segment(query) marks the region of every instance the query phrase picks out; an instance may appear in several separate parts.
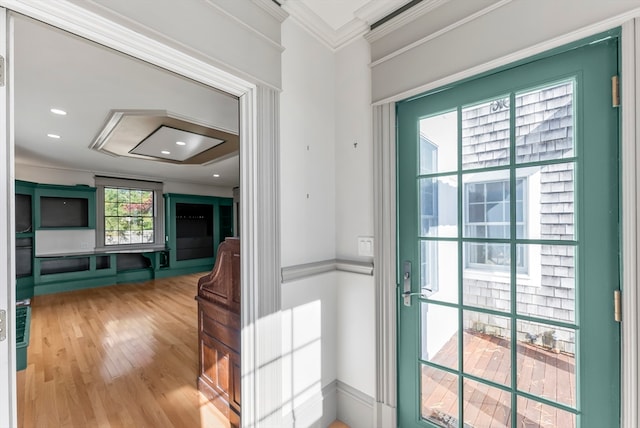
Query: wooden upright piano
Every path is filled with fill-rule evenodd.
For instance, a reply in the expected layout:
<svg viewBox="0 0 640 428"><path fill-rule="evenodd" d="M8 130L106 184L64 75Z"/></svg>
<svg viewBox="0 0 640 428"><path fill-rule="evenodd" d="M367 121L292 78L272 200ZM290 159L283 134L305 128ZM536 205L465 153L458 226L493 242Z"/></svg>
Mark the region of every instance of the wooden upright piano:
<svg viewBox="0 0 640 428"><path fill-rule="evenodd" d="M240 238L227 238L219 247L215 264L211 273L200 278L198 282L198 294L196 298L198 305L199 339L199 367L198 388L229 420L234 427L240 425L241 404L240 391L240 334Z"/></svg>

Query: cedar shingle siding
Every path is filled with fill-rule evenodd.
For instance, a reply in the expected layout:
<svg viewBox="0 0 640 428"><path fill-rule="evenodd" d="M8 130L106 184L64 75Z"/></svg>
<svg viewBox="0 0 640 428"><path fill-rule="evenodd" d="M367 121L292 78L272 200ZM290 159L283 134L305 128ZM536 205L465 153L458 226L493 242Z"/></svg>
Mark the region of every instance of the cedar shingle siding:
<svg viewBox="0 0 640 428"><path fill-rule="evenodd" d="M574 157L572 102L573 82L568 82L544 89L517 95L515 108L516 164ZM530 246L524 251L525 267L517 274L518 313L570 322L575 321L575 260L574 247L557 245ZM529 237L535 239L574 240L574 164L569 162L523 169L521 175L527 178L527 189L525 195L525 221ZM462 170L510 164L509 98L464 108L462 114ZM504 280L496 280L490 265L485 270L475 270L465 265L463 284L465 303L480 306L489 306L506 311L510 309L509 275L503 275ZM518 339L554 348L562 352L575 353L573 332L519 321ZM465 321L465 328L510 338L510 328L507 319L473 312Z"/></svg>

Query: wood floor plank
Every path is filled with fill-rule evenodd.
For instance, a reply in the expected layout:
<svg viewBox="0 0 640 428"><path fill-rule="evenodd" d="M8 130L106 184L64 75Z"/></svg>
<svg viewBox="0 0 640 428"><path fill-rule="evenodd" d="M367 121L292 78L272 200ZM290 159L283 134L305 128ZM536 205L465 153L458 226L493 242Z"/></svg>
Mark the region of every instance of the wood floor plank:
<svg viewBox="0 0 640 428"><path fill-rule="evenodd" d="M28 349L28 367L18 374L18 418L20 427L155 427L229 428L229 422L197 391L198 345L196 290L197 280L203 273L179 277L35 297L32 301L31 339Z"/></svg>

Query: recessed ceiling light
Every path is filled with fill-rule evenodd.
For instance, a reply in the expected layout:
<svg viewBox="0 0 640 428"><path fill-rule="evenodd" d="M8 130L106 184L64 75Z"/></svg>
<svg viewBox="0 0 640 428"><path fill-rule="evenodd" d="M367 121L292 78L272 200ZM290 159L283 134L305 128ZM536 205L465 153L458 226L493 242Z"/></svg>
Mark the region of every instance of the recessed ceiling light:
<svg viewBox="0 0 640 428"><path fill-rule="evenodd" d="M178 141L177 140L176 145L182 146L186 145L186 143L182 141Z"/></svg>
<svg viewBox="0 0 640 428"><path fill-rule="evenodd" d="M49 133L51 134L47 134L48 137L55 139L59 139L62 138L58 135L54 134Z"/></svg>
<svg viewBox="0 0 640 428"><path fill-rule="evenodd" d="M67 113L66 111L59 109L55 108L51 108L50 111L55 114L60 115L66 115Z"/></svg>
<svg viewBox="0 0 640 428"><path fill-rule="evenodd" d="M170 153L170 151L164 150L162 150L161 153L165 155L169 155Z"/></svg>
<svg viewBox="0 0 640 428"><path fill-rule="evenodd" d="M220 177L220 174L213 174L213 177L217 178Z"/></svg>

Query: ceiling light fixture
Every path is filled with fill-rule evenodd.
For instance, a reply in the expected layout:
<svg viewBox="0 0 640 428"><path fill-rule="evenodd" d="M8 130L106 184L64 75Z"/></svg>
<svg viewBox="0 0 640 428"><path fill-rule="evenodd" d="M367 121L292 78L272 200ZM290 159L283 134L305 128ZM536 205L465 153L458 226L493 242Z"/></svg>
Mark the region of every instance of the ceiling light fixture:
<svg viewBox="0 0 640 428"><path fill-rule="evenodd" d="M55 114L57 115L61 115L63 116L67 114L67 112L63 110L55 108L51 108L50 111Z"/></svg>
<svg viewBox="0 0 640 428"><path fill-rule="evenodd" d="M52 134L51 133L46 135L49 137L55 139L59 139L61 138L60 135Z"/></svg>
<svg viewBox="0 0 640 428"><path fill-rule="evenodd" d="M186 144L186 143L182 141L178 141L177 140L176 145L183 146L187 145Z"/></svg>
<svg viewBox="0 0 640 428"><path fill-rule="evenodd" d="M213 174L213 177L217 178L220 177L220 174Z"/></svg>
<svg viewBox="0 0 640 428"><path fill-rule="evenodd" d="M164 150L162 150L161 153L165 155L169 155L170 153L170 151Z"/></svg>

